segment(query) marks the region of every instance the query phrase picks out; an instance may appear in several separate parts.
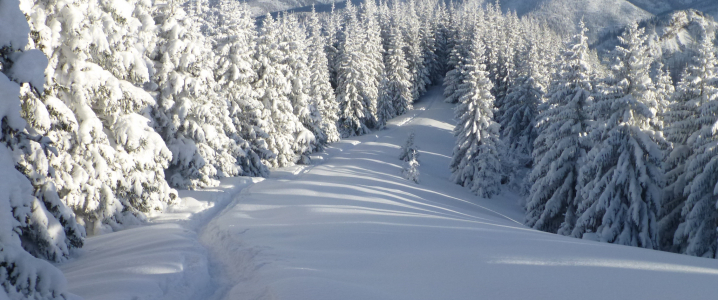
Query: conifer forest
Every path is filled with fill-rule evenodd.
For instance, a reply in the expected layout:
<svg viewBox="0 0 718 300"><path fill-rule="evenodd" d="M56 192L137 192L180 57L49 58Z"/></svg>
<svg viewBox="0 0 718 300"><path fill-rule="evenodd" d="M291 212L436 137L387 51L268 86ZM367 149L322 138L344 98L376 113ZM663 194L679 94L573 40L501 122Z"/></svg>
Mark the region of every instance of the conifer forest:
<svg viewBox="0 0 718 300"><path fill-rule="evenodd" d="M516 258L496 257L483 260L488 266L529 265L520 272L539 277L542 266L614 269L613 262L626 261L622 268L668 275L669 270L714 281L718 270L718 25L708 13L679 9L668 15L634 20L608 30L589 15L556 25L555 16L517 13L514 1L364 0L262 14L244 1L229 0L0 0L0 299L326 299L374 299L450 299L486 297L467 289L465 294L440 294L432 284L409 295L372 281L381 275L363 255L375 251L406 259L409 266L426 258L410 258L412 251L428 251L426 257L454 256L500 252L489 245L525 250ZM113 286L114 276L96 277L80 272L103 261L92 255L128 260L105 250L134 243L131 232L159 227L181 228L158 236L182 236L187 231L198 252L197 264L181 253L181 278L158 283L163 293L132 297L91 286L99 282ZM612 255L606 264L554 258L536 262L525 260L540 239L585 245L595 256ZM417 231L378 241L358 237L335 243L328 240L360 233L360 224L387 226L408 218L419 218L402 227L370 227L371 238L406 227ZM330 264L339 271L320 276L328 281L288 282L284 275ZM398 274L414 287L425 272L397 266ZM695 281L665 285L672 277L656 277L650 283L679 291ZM698 290L683 299L714 299L718 293ZM433 231L493 224L454 235ZM392 255L402 236L422 236L432 242L410 239ZM620 288L604 299L633 299ZM524 294L495 294L484 299L514 299ZM301 231L270 231L279 225L305 229ZM338 253L359 259L345 267ZM453 245L447 236L481 246ZM565 258L584 250L556 250ZM455 276L473 278L475 269ZM653 263L629 262L646 256ZM307 258L290 265L294 254ZM195 274L188 265L205 270ZM497 231L485 238L481 231ZM446 268L449 275L460 267Z"/></svg>

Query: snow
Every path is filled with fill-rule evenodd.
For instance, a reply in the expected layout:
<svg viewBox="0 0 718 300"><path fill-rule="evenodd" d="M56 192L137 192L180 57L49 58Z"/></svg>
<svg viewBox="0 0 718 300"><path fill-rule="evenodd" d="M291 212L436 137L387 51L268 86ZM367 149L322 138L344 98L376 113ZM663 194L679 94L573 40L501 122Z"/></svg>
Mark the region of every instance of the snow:
<svg viewBox="0 0 718 300"><path fill-rule="evenodd" d="M0 45L5 46L12 46L17 49L25 46L28 42L28 37L30 30L28 23L23 17L23 15L19 10L19 0L0 0L0 28L4 29L0 31Z"/></svg>
<svg viewBox="0 0 718 300"><path fill-rule="evenodd" d="M442 89L434 87L407 114L416 115L400 127L406 116L387 121L387 129L333 143L309 166L298 166L276 170L266 180L244 177L223 179L219 187L209 190L179 191L184 203L152 218L153 224L86 239L85 247L69 262L59 265L67 277L70 292L90 299L498 299L713 299L718 291L714 283L718 275L718 261L643 249L570 238L528 229L520 223L524 216L518 197L509 191L490 199L477 198L469 190L451 182L448 168L454 144L453 104L443 103ZM420 185L401 177L401 163L396 154L410 132L416 132L415 144L421 149Z"/></svg>
<svg viewBox="0 0 718 300"><path fill-rule="evenodd" d="M69 290L87 300L96 299L110 300L115 299L195 299L211 286L210 270L205 247L199 242L197 232L210 218L220 212L242 188L261 179L239 177L223 179L217 188L194 191L180 191L181 203L150 217L152 224L87 238L84 247L73 253L74 259L58 265L67 278Z"/></svg>
<svg viewBox="0 0 718 300"><path fill-rule="evenodd" d="M13 65L9 71L9 76L13 78L18 82L28 82L34 87L40 90L44 89L45 79L44 72L48 64L48 59L42 51L35 49L34 49L23 52L16 52L11 54L11 60L13 60Z"/></svg>

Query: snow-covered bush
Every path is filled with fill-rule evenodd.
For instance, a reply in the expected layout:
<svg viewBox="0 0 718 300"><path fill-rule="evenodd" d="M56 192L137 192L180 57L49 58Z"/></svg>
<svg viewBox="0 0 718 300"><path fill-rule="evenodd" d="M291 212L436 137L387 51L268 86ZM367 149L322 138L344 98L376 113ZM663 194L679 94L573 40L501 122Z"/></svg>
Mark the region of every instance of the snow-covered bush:
<svg viewBox="0 0 718 300"><path fill-rule="evenodd" d="M412 181L419 183L419 173L418 168L420 164L418 160L419 155L419 151L418 147L414 145L415 134L412 132L408 137L404 145L400 148L400 152L399 159L403 161L403 166L402 173L405 178Z"/></svg>

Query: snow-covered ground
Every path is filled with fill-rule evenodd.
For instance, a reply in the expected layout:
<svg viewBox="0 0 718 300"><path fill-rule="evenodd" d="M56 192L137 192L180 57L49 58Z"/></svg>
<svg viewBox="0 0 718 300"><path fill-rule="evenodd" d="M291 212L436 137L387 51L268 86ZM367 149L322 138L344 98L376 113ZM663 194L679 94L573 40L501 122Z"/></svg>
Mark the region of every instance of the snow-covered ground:
<svg viewBox="0 0 718 300"><path fill-rule="evenodd" d="M225 180L219 189L212 191L183 192L184 206L154 218L156 224L90 238L73 260L60 266L67 276L71 292L88 299L507 299L714 299L718 293L718 261L635 248L574 239L536 231L522 225L523 216L518 197L509 193L490 199L480 199L449 181L448 165L453 146L453 105L443 103L440 88L433 88L412 111L389 122L388 128L365 136L343 140L315 158L315 165L276 170L269 179L235 178ZM415 143L420 149L420 183L416 184L401 177L401 162L397 157L400 146L411 132L417 133Z"/></svg>

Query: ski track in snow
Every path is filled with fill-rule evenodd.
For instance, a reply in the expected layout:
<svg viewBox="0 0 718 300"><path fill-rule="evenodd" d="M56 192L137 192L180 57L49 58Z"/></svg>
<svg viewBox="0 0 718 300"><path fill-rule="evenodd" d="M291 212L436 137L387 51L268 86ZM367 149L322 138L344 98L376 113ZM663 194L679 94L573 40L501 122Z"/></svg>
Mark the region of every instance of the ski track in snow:
<svg viewBox="0 0 718 300"><path fill-rule="evenodd" d="M218 189L180 192L185 204L153 217L153 224L90 238L72 261L59 265L67 277L71 292L89 299L208 299L212 300L257 299L392 299L713 299L718 291L714 283L718 276L718 261L570 238L539 232L522 226L523 214L517 196L509 191L492 199L479 199L466 189L449 181L448 165L453 147L453 105L444 103L441 87L433 87L406 115L390 120L386 129L333 143L323 152L312 155L313 165L302 165L273 170L269 178L227 178ZM402 179L399 148L411 131L416 133L415 143L420 149L420 184Z"/></svg>
<svg viewBox="0 0 718 300"><path fill-rule="evenodd" d="M199 243L197 233L215 216L221 212L243 188L264 179L260 178L237 177L222 179L219 187L192 191L178 191L183 200L181 204L171 207L165 212L150 217L151 222L147 225L132 227L120 231L87 238L84 248L75 251L71 260L57 265L67 276L69 291L87 300L94 299L102 300L115 299L166 299L179 300L202 299L215 282L208 261L206 248Z"/></svg>

